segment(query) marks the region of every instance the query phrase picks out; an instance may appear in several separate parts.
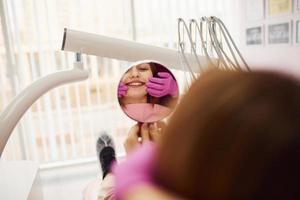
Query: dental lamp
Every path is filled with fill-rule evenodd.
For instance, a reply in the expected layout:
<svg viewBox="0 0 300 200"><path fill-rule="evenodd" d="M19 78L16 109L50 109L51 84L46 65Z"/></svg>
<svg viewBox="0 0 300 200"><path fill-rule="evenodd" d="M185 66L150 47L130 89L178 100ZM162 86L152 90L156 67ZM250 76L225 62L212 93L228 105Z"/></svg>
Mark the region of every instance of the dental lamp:
<svg viewBox="0 0 300 200"><path fill-rule="evenodd" d="M63 39L62 50L67 51L76 52L109 58L134 62L141 60L155 60L160 62L171 68L175 69L182 70L180 55L177 50L172 49L153 46L148 45L121 39L117 39L105 36L78 31L69 29L65 29ZM199 70L198 64L194 58L194 55L190 54L187 54L187 59L191 60L192 64L192 70L197 73ZM204 64L208 64L207 57L198 55L200 62Z"/></svg>
<svg viewBox="0 0 300 200"><path fill-rule="evenodd" d="M67 29L65 29L63 39L62 50L65 51L75 52L76 58L73 69L56 72L41 78L30 85L17 95L0 114L0 158L11 134L16 125L24 114L33 103L44 94L50 90L61 85L77 81L88 79L88 71L83 69L83 64L81 60L81 54L87 54L132 62L140 60L155 60L165 64L171 68L182 70L180 58L180 54L175 50L147 45L131 41L124 40L78 31ZM197 64L193 58L194 55L190 54L186 54L187 58L191 60L191 69L195 72L199 71ZM208 63L207 57L199 56L201 63Z"/></svg>

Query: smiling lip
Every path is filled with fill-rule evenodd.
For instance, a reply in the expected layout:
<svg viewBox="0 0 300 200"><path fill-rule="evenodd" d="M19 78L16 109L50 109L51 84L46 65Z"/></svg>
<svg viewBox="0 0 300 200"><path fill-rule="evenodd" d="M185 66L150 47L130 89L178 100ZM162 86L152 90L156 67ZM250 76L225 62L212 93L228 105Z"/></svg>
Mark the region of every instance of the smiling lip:
<svg viewBox="0 0 300 200"><path fill-rule="evenodd" d="M133 81L126 83L127 86L134 87L139 87L144 85L145 83L141 81Z"/></svg>

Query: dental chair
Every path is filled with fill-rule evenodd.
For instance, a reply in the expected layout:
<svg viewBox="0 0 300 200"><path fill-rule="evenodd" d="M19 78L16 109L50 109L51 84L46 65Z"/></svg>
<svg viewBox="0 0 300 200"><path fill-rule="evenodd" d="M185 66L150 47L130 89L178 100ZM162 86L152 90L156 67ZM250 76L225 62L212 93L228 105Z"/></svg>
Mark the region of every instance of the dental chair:
<svg viewBox="0 0 300 200"><path fill-rule="evenodd" d="M184 42L179 39L180 51L147 45L125 40L117 39L79 31L65 29L62 44L62 50L75 53L75 61L72 69L63 71L59 71L41 78L30 85L17 95L6 108L0 114L0 159L9 138L13 130L23 115L34 102L44 94L54 88L66 84L87 79L89 75L87 70L83 66L81 55L87 54L132 62L143 60L155 60L174 69L187 71L193 75L195 73L200 74L205 66L212 64L217 64L226 68L240 68L232 60L220 62L229 56L223 56L224 50L215 33L215 22L220 19L214 18L209 18L208 21L212 27L209 34L213 35L214 42L208 44L218 44L214 46L220 58L210 58L208 52L203 57L196 52L196 45L189 33L189 38L192 48L192 53L184 52ZM39 164L32 161L0 161L0 199L7 200L43 199L41 183L39 176ZM203 32L201 28L195 21L191 21L190 28L196 24L200 34ZM179 30L181 30L180 26L183 24L187 32L192 32L179 18ZM207 47L208 41L202 41L203 45L201 47ZM188 67L184 68L182 62L189 62ZM246 62L242 59L243 63L247 67ZM231 47L230 52L234 54Z"/></svg>

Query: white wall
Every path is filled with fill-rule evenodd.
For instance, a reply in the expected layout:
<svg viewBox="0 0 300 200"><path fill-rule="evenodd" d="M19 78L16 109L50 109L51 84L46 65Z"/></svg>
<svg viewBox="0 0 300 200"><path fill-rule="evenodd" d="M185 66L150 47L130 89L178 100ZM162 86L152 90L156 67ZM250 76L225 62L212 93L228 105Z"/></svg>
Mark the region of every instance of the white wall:
<svg viewBox="0 0 300 200"><path fill-rule="evenodd" d="M295 43L295 27L293 22L292 31L292 44L286 45L267 45L267 35L265 34L264 44L259 46L246 46L246 27L254 27L259 25L264 24L264 34L266 32L268 23L274 23L293 20L300 19L300 13L294 12L290 14L272 17L269 17L265 15L264 20L259 21L250 23L246 21L246 0L242 0L240 3L240 11L239 9L240 16L238 16L240 19L240 37L239 46L243 55L248 63L252 68L259 69L270 69L279 70L300 77L300 45L297 46Z"/></svg>

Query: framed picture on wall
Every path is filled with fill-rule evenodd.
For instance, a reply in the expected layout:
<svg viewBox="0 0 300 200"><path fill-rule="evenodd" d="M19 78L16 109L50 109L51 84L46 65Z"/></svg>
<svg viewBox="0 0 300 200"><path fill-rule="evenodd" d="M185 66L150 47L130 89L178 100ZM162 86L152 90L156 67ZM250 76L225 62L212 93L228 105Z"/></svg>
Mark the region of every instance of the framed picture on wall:
<svg viewBox="0 0 300 200"><path fill-rule="evenodd" d="M292 35L291 32L291 22L281 22L283 23L269 24L268 27L267 36L268 40L268 44L290 44L291 42Z"/></svg>
<svg viewBox="0 0 300 200"><path fill-rule="evenodd" d="M296 37L295 40L296 44L300 45L300 19L298 20L296 20L295 25L296 29L295 27L296 31L296 34L295 32Z"/></svg>
<svg viewBox="0 0 300 200"><path fill-rule="evenodd" d="M292 0L267 0L267 12L269 16L273 16L285 14L290 14L292 12L292 8L293 2ZM300 0L296 0L298 1Z"/></svg>
<svg viewBox="0 0 300 200"><path fill-rule="evenodd" d="M263 43L263 26L255 26L257 27L246 28L246 45L252 46L253 45L262 45Z"/></svg>
<svg viewBox="0 0 300 200"><path fill-rule="evenodd" d="M251 21L262 20L264 17L264 9L265 11L264 4L264 0L246 0L246 19L249 23Z"/></svg>
<svg viewBox="0 0 300 200"><path fill-rule="evenodd" d="M296 11L299 12L300 12L300 0L296 0Z"/></svg>

